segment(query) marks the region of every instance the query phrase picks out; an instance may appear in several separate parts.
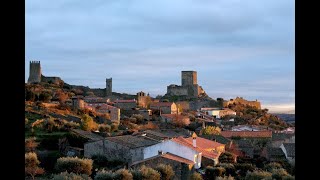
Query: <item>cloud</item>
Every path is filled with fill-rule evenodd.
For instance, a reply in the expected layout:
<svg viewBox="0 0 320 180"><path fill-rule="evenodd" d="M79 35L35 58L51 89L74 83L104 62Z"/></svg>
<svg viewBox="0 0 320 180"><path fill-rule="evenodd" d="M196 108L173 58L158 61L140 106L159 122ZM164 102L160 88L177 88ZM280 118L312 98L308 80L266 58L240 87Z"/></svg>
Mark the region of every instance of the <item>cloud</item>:
<svg viewBox="0 0 320 180"><path fill-rule="evenodd" d="M230 98L238 95L252 99L258 99L267 104L294 102L294 24L294 2L288 0L276 1L232 0L228 1L218 0L214 1L208 0L197 1L191 0L165 0L151 1L147 0L131 1L102 0L80 1L71 0L65 1L59 0L54 1L34 0L26 2L26 81L29 73L28 64L29 60L40 60L44 75L51 76L61 76L67 83L103 88L105 84L105 78L112 77L114 90L118 92L134 93L141 90L147 91L154 95L166 93L166 86L170 84L180 84L180 70L198 70L198 81L211 96Z"/></svg>

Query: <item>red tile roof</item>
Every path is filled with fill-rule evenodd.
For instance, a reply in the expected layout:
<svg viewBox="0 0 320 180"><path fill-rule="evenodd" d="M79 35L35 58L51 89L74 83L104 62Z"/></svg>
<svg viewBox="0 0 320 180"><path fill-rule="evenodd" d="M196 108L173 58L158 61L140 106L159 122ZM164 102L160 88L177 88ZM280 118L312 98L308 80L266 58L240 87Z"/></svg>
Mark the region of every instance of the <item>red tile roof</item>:
<svg viewBox="0 0 320 180"><path fill-rule="evenodd" d="M118 103L136 103L136 100L132 99L134 100L116 100L113 102Z"/></svg>
<svg viewBox="0 0 320 180"><path fill-rule="evenodd" d="M158 103L153 103L149 106L152 107L152 106L155 107L167 107L172 105L174 103L172 102L156 102Z"/></svg>
<svg viewBox="0 0 320 180"><path fill-rule="evenodd" d="M196 164L192 161L176 155L168 152L160 155L158 155L154 156L149 158L138 161L133 162L130 166L134 166L133 165L139 164L146 161L151 161L157 158L161 158L160 157L176 161L181 163L190 164L188 165L192 165Z"/></svg>
<svg viewBox="0 0 320 180"><path fill-rule="evenodd" d="M272 131L221 131L221 135L227 138L236 137L249 137L266 138L271 138L272 136Z"/></svg>
<svg viewBox="0 0 320 180"><path fill-rule="evenodd" d="M184 158L171 153L166 153L162 155L162 157L176 161L183 163L192 165L195 164L193 161L189 160Z"/></svg>
<svg viewBox="0 0 320 180"><path fill-rule="evenodd" d="M215 159L219 157L219 153L206 149L201 148L204 147L210 147L210 146L204 144L204 142L209 142L209 144L211 143L212 145L217 142L207 140L205 141L203 140L204 138L197 137L197 144L196 142L197 147L193 147L192 137L190 138L184 138L180 136L180 137L172 139L175 142L188 147L198 152L201 152L202 154L202 156L212 159ZM199 138L199 143L198 141ZM191 142L190 140L191 138ZM221 145L223 145L222 143Z"/></svg>

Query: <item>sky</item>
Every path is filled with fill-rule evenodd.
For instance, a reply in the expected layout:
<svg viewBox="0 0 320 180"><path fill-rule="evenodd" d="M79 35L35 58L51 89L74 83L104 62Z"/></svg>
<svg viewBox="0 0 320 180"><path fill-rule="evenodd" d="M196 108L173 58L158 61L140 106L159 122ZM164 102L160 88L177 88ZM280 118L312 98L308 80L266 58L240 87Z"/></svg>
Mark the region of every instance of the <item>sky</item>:
<svg viewBox="0 0 320 180"><path fill-rule="evenodd" d="M234 98L238 96L250 100L260 100L263 108L268 108L270 112L295 112L295 5L293 0L195 0L88 0L81 1L77 0L27 0L26 5L25 45L26 49L25 64L25 78L26 82L29 75L29 61L34 60L41 61L42 73L46 76L59 76L68 84L89 86L91 88L105 88L105 79L112 77L112 84L114 92L135 94L141 90L153 96L166 94L167 85L174 84L181 85L181 71L190 70L197 71L199 84L209 96L215 99L219 97L226 99Z"/></svg>

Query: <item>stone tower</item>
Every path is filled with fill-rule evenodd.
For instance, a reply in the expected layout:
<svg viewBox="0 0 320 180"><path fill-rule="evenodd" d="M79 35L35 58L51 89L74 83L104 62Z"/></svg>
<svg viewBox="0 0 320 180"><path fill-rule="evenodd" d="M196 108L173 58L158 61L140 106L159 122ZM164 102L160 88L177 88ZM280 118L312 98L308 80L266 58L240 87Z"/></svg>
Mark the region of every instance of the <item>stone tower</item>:
<svg viewBox="0 0 320 180"><path fill-rule="evenodd" d="M30 61L29 75L28 82L29 83L37 83L41 82L41 68L40 61Z"/></svg>
<svg viewBox="0 0 320 180"><path fill-rule="evenodd" d="M182 86L197 85L197 72L195 71L181 71L182 74L181 75Z"/></svg>
<svg viewBox="0 0 320 180"><path fill-rule="evenodd" d="M106 81L106 96L111 96L112 94L112 78L107 78Z"/></svg>

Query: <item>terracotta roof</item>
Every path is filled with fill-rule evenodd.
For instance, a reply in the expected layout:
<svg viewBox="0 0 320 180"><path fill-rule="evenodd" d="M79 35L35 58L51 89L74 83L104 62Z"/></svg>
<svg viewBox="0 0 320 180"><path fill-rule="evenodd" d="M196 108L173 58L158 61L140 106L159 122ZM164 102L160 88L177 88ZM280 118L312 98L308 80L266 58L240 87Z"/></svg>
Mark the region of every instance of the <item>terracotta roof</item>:
<svg viewBox="0 0 320 180"><path fill-rule="evenodd" d="M139 161L134 162L130 165L132 166L143 162L152 160L158 158L164 158L176 161L182 163L190 165L194 165L195 163L192 161L176 155L168 152L160 155L158 155L155 156Z"/></svg>
<svg viewBox="0 0 320 180"><path fill-rule="evenodd" d="M170 106L174 103L172 102L156 102L158 103L153 103L149 106L152 107L165 107Z"/></svg>
<svg viewBox="0 0 320 180"><path fill-rule="evenodd" d="M188 138L179 137L177 138L171 139L175 142L188 147L192 149L202 153L202 156L212 159L215 159L219 157L219 153L209 150L208 151L208 147L213 148L213 146L207 145L204 143L206 142L213 145L218 142L211 141L203 138L198 137L197 140L197 144L196 142L197 147L193 147L193 141L192 137ZM219 142L218 144L220 144ZM221 145L223 145L222 143Z"/></svg>
<svg viewBox="0 0 320 180"><path fill-rule="evenodd" d="M108 109L106 110L113 109L118 109L118 108L110 105L104 104L100 106L96 106L96 108L101 110L104 109Z"/></svg>
<svg viewBox="0 0 320 180"><path fill-rule="evenodd" d="M192 165L195 164L193 161L189 160L184 158L171 153L166 153L162 155L162 157L173 160L183 163Z"/></svg>
<svg viewBox="0 0 320 180"><path fill-rule="evenodd" d="M118 103L136 103L136 100L134 99L132 100L116 100L113 102Z"/></svg>
<svg viewBox="0 0 320 180"><path fill-rule="evenodd" d="M248 137L265 138L271 138L272 136L272 131L221 131L221 135L227 138L236 137Z"/></svg>
<svg viewBox="0 0 320 180"><path fill-rule="evenodd" d="M158 144L160 141L143 136L139 135L135 136L131 135L122 135L124 136L107 137L106 140L111 141L115 143L120 144L127 147L134 149L134 148L143 147L147 147L156 144Z"/></svg>

